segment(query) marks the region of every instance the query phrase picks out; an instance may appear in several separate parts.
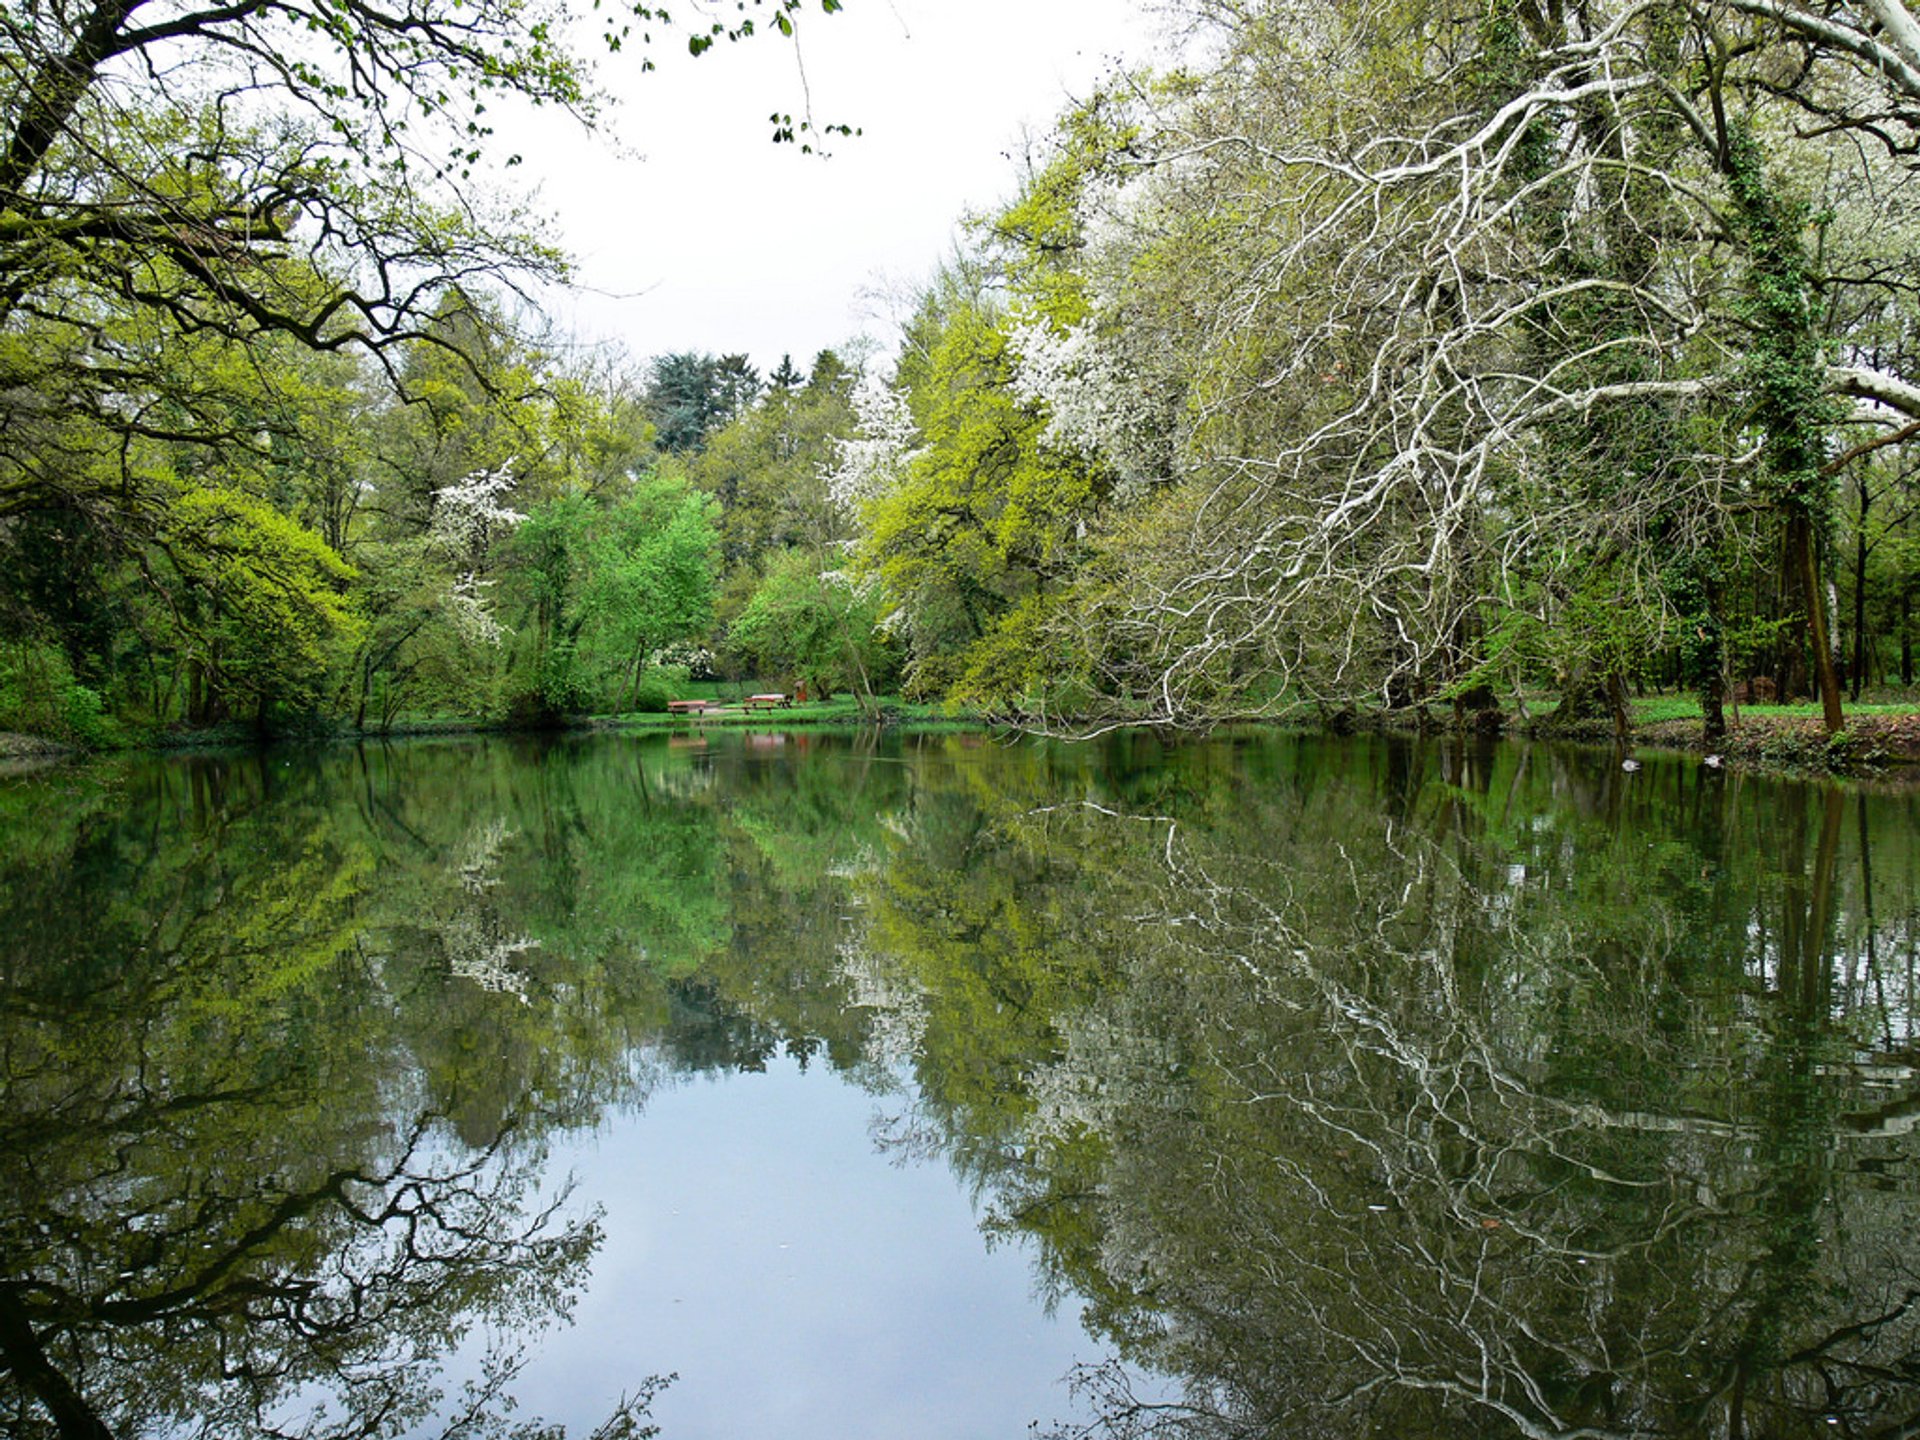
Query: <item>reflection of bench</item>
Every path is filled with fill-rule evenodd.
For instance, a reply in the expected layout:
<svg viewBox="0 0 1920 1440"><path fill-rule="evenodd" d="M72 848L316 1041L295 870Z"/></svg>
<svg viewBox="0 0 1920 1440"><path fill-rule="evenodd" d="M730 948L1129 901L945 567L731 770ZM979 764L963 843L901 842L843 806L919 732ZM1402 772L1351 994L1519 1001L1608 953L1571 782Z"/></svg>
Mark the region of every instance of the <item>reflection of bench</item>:
<svg viewBox="0 0 1920 1440"><path fill-rule="evenodd" d="M712 707L714 702L703 699L669 700L667 707L670 714L699 714Z"/></svg>
<svg viewBox="0 0 1920 1440"><path fill-rule="evenodd" d="M778 693L766 693L748 696L741 702L744 709L790 707L792 702L787 695Z"/></svg>

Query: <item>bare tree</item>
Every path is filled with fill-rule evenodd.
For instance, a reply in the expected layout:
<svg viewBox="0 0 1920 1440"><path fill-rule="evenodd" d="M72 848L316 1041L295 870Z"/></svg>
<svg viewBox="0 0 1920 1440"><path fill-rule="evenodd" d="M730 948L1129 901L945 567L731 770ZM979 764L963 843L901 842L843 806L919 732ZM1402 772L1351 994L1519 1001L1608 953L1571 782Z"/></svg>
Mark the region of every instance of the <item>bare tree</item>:
<svg viewBox="0 0 1920 1440"><path fill-rule="evenodd" d="M1113 659L1113 682L1172 718L1358 698L1474 697L1536 642L1563 673L1711 629L1708 601L1676 599L1684 571L1712 578L1715 554L1763 521L1779 527L1833 730L1842 724L1818 554L1844 424L1879 427L1915 394L1902 378L1853 362L1859 296L1906 284L1904 254L1885 221L1910 206L1903 62L1884 39L1797 11L1788 39L1754 11L1640 6L1466 9L1441 2L1409 8L1390 32L1363 6L1211 5L1228 58L1212 75L1154 102L1158 127L1131 184L1107 199L1119 259L1103 303L1154 285L1205 239L1212 273L1179 340L1191 388L1178 488L1123 530L1124 573L1110 574L1085 638ZM1843 393L1874 401L1849 413Z"/></svg>

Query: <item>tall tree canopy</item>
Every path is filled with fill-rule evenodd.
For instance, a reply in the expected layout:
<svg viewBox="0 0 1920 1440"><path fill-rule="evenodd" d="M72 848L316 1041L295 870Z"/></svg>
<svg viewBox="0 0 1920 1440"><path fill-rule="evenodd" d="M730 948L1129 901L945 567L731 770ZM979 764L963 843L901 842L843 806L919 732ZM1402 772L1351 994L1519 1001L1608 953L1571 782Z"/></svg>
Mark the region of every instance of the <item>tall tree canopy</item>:
<svg viewBox="0 0 1920 1440"><path fill-rule="evenodd" d="M154 714L171 713L184 675L187 716L206 721L319 702L327 669L355 655L362 714L380 663L399 665L434 592L390 569L430 534L434 495L512 465L523 483L616 486L648 457L626 402L507 340L517 296L567 274L566 260L536 215L496 189L519 156L500 153L489 118L506 100L562 108L591 126L601 111L592 51L616 52L652 40L669 15L646 3L600 9L587 29L564 0L405 0L397 6L330 1L24 0L0 13L0 562L0 637L97 689L126 688L126 666L146 664ZM752 0L718 23L703 17L688 39L695 53L767 20L790 35L804 0ZM352 557L387 568L359 594ZM402 402L416 420L367 423ZM782 120L780 139L811 127Z"/></svg>
<svg viewBox="0 0 1920 1440"><path fill-rule="evenodd" d="M1671 654L1717 709L1732 646L1778 646L1783 685L1818 684L1831 729L1842 723L1829 590L1838 473L1904 437L1920 394L1908 377L1919 28L1896 0L1810 10L1784 3L1565 6L1416 0L1390 7L1270 0L1196 0L1183 8L1217 43L1206 65L1160 81L1130 83L1062 123L1050 163L997 223L999 262L1023 302L1004 388L1034 407L1046 445L1096 460L1119 479L1075 568L1078 594L1042 627L1083 656L1123 714L1195 719L1311 703L1488 703L1492 686L1549 677L1569 695L1596 686L1619 707L1625 677L1654 653ZM1743 615L1734 577L1761 578L1767 604ZM940 396L902 367L923 426Z"/></svg>
<svg viewBox="0 0 1920 1440"><path fill-rule="evenodd" d="M710 433L743 412L758 396L764 384L744 353L721 356L687 352L659 356L652 360L647 402L663 448L676 454L700 449Z"/></svg>

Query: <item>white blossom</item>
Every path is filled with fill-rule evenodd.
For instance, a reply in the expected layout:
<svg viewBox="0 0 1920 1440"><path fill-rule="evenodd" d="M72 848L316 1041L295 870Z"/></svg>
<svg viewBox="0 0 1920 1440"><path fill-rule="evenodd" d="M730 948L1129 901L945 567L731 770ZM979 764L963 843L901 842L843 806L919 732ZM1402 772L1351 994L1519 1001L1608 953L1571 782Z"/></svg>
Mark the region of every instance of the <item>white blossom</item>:
<svg viewBox="0 0 1920 1440"><path fill-rule="evenodd" d="M502 503L514 485L510 463L495 471L476 471L455 484L435 490L428 543L467 568L442 598L441 604L450 625L468 644L498 646L508 632L493 614L486 594L493 582L480 578L479 568L496 532L521 524L528 517Z"/></svg>
<svg viewBox="0 0 1920 1440"><path fill-rule="evenodd" d="M858 422L853 438L834 440L837 462L825 470L824 477L830 499L845 511L856 516L864 504L896 487L923 450L911 447L916 430L904 395L883 384L873 381L855 392L852 402Z"/></svg>
<svg viewBox="0 0 1920 1440"><path fill-rule="evenodd" d="M1152 389L1127 361L1101 342L1092 322L1084 322L1062 331L1043 321L1016 326L1009 338L1016 360L1012 385L1019 400L1044 405L1049 421L1042 438L1050 446L1101 460L1118 476L1123 497L1167 476L1164 436Z"/></svg>
<svg viewBox="0 0 1920 1440"><path fill-rule="evenodd" d="M1104 462L1119 477L1121 499L1171 475L1170 430L1178 387L1167 373L1170 353L1142 348L1139 337L1153 334L1127 315L1127 277L1136 268L1143 239L1157 229L1165 177L1088 183L1076 205L1083 242L1083 264L1093 303L1093 317L1063 329L1039 317L1015 327L1009 337L1014 359L1013 389L1023 403L1043 405L1049 420L1043 439L1051 446Z"/></svg>
<svg viewBox="0 0 1920 1440"><path fill-rule="evenodd" d="M480 578L470 571L458 579L441 601L450 626L469 644L499 647L508 632L491 611L486 591L492 588L494 582Z"/></svg>
<svg viewBox="0 0 1920 1440"><path fill-rule="evenodd" d="M483 555L496 530L511 528L525 521L528 516L505 505L502 500L515 486L510 463L494 471L476 471L452 485L434 491L430 534L435 544L457 558L473 564Z"/></svg>

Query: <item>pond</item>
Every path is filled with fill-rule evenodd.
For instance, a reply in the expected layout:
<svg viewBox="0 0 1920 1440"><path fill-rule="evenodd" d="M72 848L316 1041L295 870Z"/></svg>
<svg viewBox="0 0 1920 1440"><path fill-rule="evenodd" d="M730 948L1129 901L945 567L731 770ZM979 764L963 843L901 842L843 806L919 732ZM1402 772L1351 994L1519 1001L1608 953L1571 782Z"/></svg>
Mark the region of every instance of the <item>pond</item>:
<svg viewBox="0 0 1920 1440"><path fill-rule="evenodd" d="M1629 773L1606 751L1246 734L1175 744L1129 733L1078 746L957 734L723 732L468 740L105 762L0 780L0 1432L11 1436L506 1435L517 1426L680 1436L1863 1436L1920 1426L1920 802L1912 795L1763 779L1658 756Z"/></svg>

